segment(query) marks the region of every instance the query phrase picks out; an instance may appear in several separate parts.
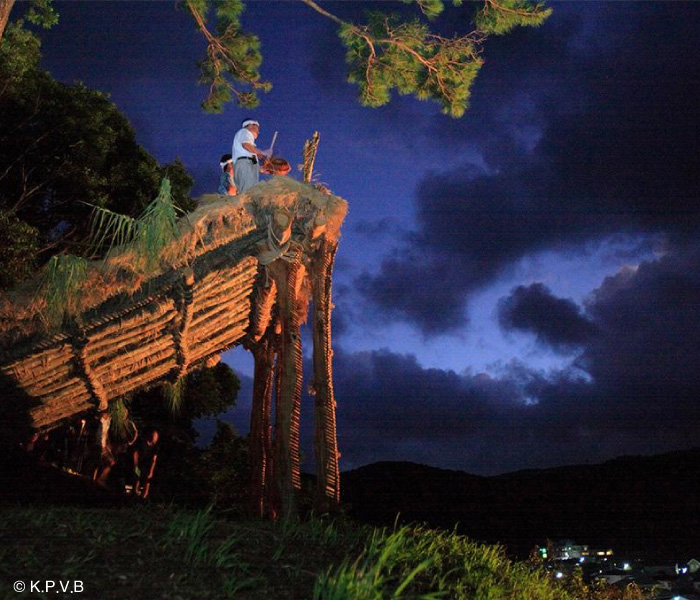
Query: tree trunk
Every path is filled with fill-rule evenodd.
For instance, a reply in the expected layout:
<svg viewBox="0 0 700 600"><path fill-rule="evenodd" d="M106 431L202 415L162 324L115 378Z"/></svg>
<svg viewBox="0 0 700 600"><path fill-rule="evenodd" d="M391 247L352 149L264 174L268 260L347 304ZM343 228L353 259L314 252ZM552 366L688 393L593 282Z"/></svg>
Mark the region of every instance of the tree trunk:
<svg viewBox="0 0 700 600"><path fill-rule="evenodd" d="M12 10L15 0L0 0L0 41L1 43L4 33L5 29L9 20L9 16Z"/></svg>
<svg viewBox="0 0 700 600"><path fill-rule="evenodd" d="M332 378L331 311L331 285L333 265L337 244L324 239L314 258L311 276L313 292L313 358L315 402L314 431L314 445L316 457L317 485L315 502L317 512L327 512L338 507L340 498L340 487L336 427L335 402Z"/></svg>

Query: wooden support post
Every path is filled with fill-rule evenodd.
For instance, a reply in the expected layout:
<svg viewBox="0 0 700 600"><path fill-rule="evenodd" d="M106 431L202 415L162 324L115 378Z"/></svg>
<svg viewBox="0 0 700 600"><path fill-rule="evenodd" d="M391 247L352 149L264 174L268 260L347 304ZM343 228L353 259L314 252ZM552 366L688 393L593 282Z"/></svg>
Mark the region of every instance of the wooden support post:
<svg viewBox="0 0 700 600"><path fill-rule="evenodd" d="M268 511L268 516L272 521L276 521L282 512L281 508L282 500L280 495L281 491L281 487L278 483L277 466L275 461L277 460L277 435L276 432L272 448L272 460L268 470L268 487L267 491ZM278 320L276 324L277 346L277 351L275 355L273 370L273 374L275 393L275 420L280 413L281 399L281 368L280 364L281 358L281 324ZM276 421L275 428L278 426Z"/></svg>
<svg viewBox="0 0 700 600"><path fill-rule="evenodd" d="M87 349L88 343L88 339L84 331L81 328L73 339L73 350L79 373L80 373L87 389L93 399L96 409L100 412L105 412L108 408L108 401L106 392L101 382L100 378L95 372L89 362Z"/></svg>
<svg viewBox="0 0 700 600"><path fill-rule="evenodd" d="M316 458L317 486L315 500L316 510L320 512L332 511L338 507L340 499L340 481L338 463L339 454L337 445L335 403L332 376L331 312L331 286L333 265L337 244L323 239L313 258L311 276L313 295L313 389L315 393L314 444Z"/></svg>
<svg viewBox="0 0 700 600"><path fill-rule="evenodd" d="M97 422L96 434L93 442L95 445L95 451L97 459L94 471L92 475L93 480L97 478L105 464L105 457L108 447L109 431L111 423L111 417L108 410L100 411L96 414Z"/></svg>
<svg viewBox="0 0 700 600"><path fill-rule="evenodd" d="M178 380L186 375L190 362L190 352L188 335L193 316L193 289L195 280L193 270L188 267L183 270L182 277L179 288L179 298L175 299L179 303L180 321L174 333L174 339L177 351L176 359L177 363L177 372L176 376Z"/></svg>
<svg viewBox="0 0 700 600"><path fill-rule="evenodd" d="M306 141L303 148L303 181L306 183L310 183L313 176L313 169L320 139L320 134L317 130L313 135L312 138Z"/></svg>
<svg viewBox="0 0 700 600"><path fill-rule="evenodd" d="M251 348L254 358L254 377L252 406L250 430L250 455L251 477L249 496L251 514L261 519L265 514L270 483L270 476L272 457L270 417L275 355L269 333Z"/></svg>
<svg viewBox="0 0 700 600"><path fill-rule="evenodd" d="M302 383L302 363L298 289L304 273L299 253L296 257L277 260L268 267L276 283L281 334L280 351L278 355L278 400L275 423L274 461L275 494L279 502L280 516L286 519L296 514L296 492L301 486L299 459L299 423Z"/></svg>

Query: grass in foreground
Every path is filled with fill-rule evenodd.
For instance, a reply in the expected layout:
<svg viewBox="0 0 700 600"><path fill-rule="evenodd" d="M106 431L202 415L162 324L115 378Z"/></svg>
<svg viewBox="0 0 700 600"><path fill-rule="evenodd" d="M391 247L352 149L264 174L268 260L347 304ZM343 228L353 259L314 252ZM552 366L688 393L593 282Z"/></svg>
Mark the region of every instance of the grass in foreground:
<svg viewBox="0 0 700 600"><path fill-rule="evenodd" d="M589 590L580 582L566 589L541 570L509 561L501 548L478 544L458 535L416 527L405 527L393 531L366 527L341 520L330 521L318 518L292 523L235 522L215 517L211 510L189 511L157 506L139 506L114 509L90 509L74 507L5 508L0 516L0 598L58 598L55 590L47 594L17 594L12 590L13 582L82 580L85 591L79 597L101 599L255 599L374 600L408 598L463 600L599 600L610 598L637 600L634 590L616 593Z"/></svg>

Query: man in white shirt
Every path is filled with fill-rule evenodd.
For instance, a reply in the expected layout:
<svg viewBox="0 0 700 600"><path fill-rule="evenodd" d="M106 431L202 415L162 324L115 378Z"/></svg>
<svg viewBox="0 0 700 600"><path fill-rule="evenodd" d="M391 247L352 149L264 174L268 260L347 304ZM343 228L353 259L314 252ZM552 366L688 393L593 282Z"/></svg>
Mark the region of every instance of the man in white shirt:
<svg viewBox="0 0 700 600"><path fill-rule="evenodd" d="M259 182L259 163L266 158L266 154L255 146L255 141L258 136L260 127L258 121L251 119L246 119L241 123L241 128L236 134L233 141L232 153L235 165L234 174L234 182L239 194L244 193Z"/></svg>

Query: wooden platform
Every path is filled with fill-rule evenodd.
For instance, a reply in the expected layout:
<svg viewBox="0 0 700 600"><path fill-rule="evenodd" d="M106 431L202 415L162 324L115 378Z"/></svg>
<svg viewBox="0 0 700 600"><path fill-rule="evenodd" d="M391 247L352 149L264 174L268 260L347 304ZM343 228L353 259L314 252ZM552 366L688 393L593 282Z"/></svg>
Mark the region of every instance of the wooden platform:
<svg viewBox="0 0 700 600"><path fill-rule="evenodd" d="M346 201L289 178L276 177L251 189L247 195L229 199L219 196L205 197L195 212L180 219L180 237L163 252L160 268L147 277L132 268L134 258L127 246L104 262L91 264L79 311L58 333L48 333L42 322L42 307L21 290L4 298L0 312L0 374L22 390L30 423L33 429L49 429L88 410L104 410L110 401L133 390L167 379L174 380L232 347L242 343L251 329L251 317L255 329L265 331L255 299L269 302L262 293L254 293L256 285L263 289L266 284L261 262L271 262L279 249L271 248L270 239L275 214L281 210L290 215L294 248L302 254L310 253L321 238L337 241L347 208Z"/></svg>

